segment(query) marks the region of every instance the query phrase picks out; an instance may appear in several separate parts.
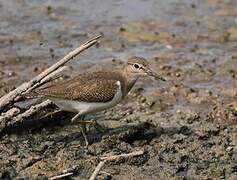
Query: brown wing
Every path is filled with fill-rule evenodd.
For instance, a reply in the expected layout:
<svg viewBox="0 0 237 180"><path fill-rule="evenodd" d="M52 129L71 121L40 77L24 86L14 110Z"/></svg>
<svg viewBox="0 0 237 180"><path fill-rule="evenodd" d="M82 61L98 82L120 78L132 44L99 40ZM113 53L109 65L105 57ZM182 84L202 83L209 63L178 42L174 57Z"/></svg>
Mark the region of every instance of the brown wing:
<svg viewBox="0 0 237 180"><path fill-rule="evenodd" d="M50 97L55 97L65 99L76 100L88 102L107 102L111 100L112 100L118 89L118 85L116 84L117 80L106 79L98 78L89 78L86 82L85 78L81 77L77 77L77 82L75 78L66 82L62 84L50 86L46 88L36 90L35 92L38 94Z"/></svg>

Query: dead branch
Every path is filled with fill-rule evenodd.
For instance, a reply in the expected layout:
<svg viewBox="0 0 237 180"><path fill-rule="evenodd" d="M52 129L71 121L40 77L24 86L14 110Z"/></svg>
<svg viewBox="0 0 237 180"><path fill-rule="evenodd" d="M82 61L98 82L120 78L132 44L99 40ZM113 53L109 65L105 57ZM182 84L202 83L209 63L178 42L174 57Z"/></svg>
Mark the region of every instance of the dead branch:
<svg viewBox="0 0 237 180"><path fill-rule="evenodd" d="M116 155L103 157L99 158L102 160L97 166L90 178L89 180L95 180L100 171L107 161L118 161L122 159L126 159L141 155L142 155L146 152L143 150L138 150L140 151L135 151L131 153L126 154Z"/></svg>
<svg viewBox="0 0 237 180"><path fill-rule="evenodd" d="M63 58L44 71L34 78L28 82L24 83L14 90L4 96L0 98L0 112L3 111L4 108L10 104L14 102L15 98L25 92L36 84L38 83L40 84L42 79L43 79L50 74L66 63L73 58L85 50L98 42L98 39L102 36L100 35L93 38L91 39L72 51Z"/></svg>

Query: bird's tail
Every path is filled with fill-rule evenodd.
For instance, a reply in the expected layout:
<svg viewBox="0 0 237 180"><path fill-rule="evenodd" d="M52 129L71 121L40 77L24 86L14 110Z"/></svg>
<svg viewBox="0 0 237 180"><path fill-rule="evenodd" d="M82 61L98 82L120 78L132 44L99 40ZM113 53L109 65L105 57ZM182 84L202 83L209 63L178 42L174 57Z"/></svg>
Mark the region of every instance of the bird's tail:
<svg viewBox="0 0 237 180"><path fill-rule="evenodd" d="M21 100L20 100L17 102L13 104L18 107L23 109L27 109L32 106L42 102L44 99L42 95L40 95L34 91L30 91L32 92L29 92L25 94L23 94Z"/></svg>

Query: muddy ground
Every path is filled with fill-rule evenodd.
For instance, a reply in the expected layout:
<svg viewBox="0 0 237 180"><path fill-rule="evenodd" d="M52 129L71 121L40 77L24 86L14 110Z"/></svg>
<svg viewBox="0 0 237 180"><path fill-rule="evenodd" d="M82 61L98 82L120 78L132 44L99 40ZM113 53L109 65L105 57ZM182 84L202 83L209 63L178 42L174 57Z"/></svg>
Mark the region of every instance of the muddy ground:
<svg viewBox="0 0 237 180"><path fill-rule="evenodd" d="M27 120L30 124L10 128L2 135L0 143L0 178L5 179L46 179L66 171L74 172L70 179L88 179L98 163L98 157L115 154L128 153L141 149L145 149L145 154L125 161L107 163L97 179L232 179L237 179L237 29L237 1L233 0L226 1L218 0L169 0L161 0L103 1L103 3L95 1L53 0L36 1L24 0L0 1L0 97L25 81L29 80L89 37L102 32L104 37L98 46L88 50L79 57L69 63L70 71L65 78L69 77L82 72L97 69L106 66L110 68L119 67L129 56L134 55L146 57L152 64L153 69L163 75L169 81L164 83L148 78L139 81L133 90L123 103L111 109L88 118L97 119L100 124L106 127L108 131L102 133L91 127L89 135L90 145L87 153L82 148L83 142L78 124L69 123L71 114L61 112L53 116L47 116L47 109L45 111L46 116L38 115ZM54 106L49 108L51 112L58 109Z"/></svg>

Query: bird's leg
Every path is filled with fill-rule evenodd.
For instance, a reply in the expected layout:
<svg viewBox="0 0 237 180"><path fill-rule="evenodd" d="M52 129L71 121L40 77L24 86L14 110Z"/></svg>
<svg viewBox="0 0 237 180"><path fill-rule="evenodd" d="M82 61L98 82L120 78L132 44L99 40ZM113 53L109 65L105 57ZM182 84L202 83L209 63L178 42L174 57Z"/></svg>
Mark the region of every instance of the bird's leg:
<svg viewBox="0 0 237 180"><path fill-rule="evenodd" d="M83 124L81 124L81 129L83 137L85 141L85 148L87 149L89 144L86 134L86 124L81 123Z"/></svg>
<svg viewBox="0 0 237 180"><path fill-rule="evenodd" d="M81 117L80 113L77 113L71 120L72 123Z"/></svg>
<svg viewBox="0 0 237 180"><path fill-rule="evenodd" d="M77 120L78 119L82 120L78 122L81 124L81 130L83 137L85 141L85 148L88 148L89 143L88 142L86 134L86 125L87 124L83 123L83 121L85 118L85 116L81 115L79 114L81 113L76 114L71 120L73 122Z"/></svg>

